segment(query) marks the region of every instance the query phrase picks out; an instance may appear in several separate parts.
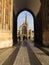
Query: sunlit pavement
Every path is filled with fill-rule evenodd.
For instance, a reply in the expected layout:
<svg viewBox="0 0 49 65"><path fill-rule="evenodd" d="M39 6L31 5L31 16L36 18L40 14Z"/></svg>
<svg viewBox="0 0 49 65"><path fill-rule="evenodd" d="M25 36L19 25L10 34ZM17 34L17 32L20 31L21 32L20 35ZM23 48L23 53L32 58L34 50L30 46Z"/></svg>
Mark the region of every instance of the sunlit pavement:
<svg viewBox="0 0 49 65"><path fill-rule="evenodd" d="M19 44L14 46L10 48L2 49L0 49L0 65L49 65L49 48L40 47L38 48L39 47L34 47L34 43L33 42L28 40L29 41L26 41L22 42L19 46Z"/></svg>

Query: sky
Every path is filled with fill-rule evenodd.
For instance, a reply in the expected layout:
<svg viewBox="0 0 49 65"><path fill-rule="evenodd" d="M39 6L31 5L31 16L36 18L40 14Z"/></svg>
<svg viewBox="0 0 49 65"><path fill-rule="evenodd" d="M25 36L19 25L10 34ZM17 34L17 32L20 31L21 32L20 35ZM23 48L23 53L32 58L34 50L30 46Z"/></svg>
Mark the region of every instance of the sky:
<svg viewBox="0 0 49 65"><path fill-rule="evenodd" d="M18 16L17 23L17 30L19 30L20 25L22 25L25 21L25 16L27 13L27 17L28 29L32 29L30 30L34 31L34 21L33 17L31 13L27 11L25 11L21 12Z"/></svg>

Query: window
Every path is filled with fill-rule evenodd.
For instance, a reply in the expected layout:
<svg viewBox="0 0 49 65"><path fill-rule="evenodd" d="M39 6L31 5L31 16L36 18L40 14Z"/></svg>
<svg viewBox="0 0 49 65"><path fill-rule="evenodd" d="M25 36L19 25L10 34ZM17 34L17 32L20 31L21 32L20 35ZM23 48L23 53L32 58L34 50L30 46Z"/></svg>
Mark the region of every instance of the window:
<svg viewBox="0 0 49 65"><path fill-rule="evenodd" d="M27 27L23 26L22 30L22 34L27 34Z"/></svg>

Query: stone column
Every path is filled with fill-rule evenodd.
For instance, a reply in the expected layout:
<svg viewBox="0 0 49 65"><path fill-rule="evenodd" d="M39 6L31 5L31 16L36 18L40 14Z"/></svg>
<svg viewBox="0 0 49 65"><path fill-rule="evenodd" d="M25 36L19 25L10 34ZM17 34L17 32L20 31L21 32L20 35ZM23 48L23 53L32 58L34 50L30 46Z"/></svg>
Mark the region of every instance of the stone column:
<svg viewBox="0 0 49 65"><path fill-rule="evenodd" d="M4 18L3 21L4 19L3 24L3 29L5 29L5 10L6 4L6 0L3 0L3 10L4 8L3 13Z"/></svg>
<svg viewBox="0 0 49 65"><path fill-rule="evenodd" d="M0 29L2 29L2 0L0 2Z"/></svg>
<svg viewBox="0 0 49 65"><path fill-rule="evenodd" d="M10 17L10 29L12 33L13 31L13 0L11 0L11 6Z"/></svg>

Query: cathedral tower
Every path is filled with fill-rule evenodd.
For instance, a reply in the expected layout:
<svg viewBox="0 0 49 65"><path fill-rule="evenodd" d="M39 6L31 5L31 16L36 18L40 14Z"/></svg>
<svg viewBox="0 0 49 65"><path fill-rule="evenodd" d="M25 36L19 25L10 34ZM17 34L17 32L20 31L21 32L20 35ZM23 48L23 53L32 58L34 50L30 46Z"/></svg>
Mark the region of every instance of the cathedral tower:
<svg viewBox="0 0 49 65"><path fill-rule="evenodd" d="M27 13L25 13L25 22L27 25Z"/></svg>

